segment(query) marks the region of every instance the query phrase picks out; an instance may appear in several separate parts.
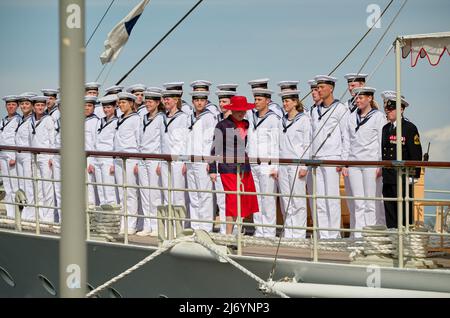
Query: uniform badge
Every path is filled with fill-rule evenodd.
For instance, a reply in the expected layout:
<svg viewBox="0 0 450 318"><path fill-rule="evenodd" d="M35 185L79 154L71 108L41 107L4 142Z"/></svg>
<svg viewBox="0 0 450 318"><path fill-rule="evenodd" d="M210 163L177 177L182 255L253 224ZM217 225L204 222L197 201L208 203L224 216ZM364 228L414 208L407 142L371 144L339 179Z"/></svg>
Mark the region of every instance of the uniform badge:
<svg viewBox="0 0 450 318"><path fill-rule="evenodd" d="M420 145L420 138L418 134L417 133L414 137L414 144L416 145Z"/></svg>

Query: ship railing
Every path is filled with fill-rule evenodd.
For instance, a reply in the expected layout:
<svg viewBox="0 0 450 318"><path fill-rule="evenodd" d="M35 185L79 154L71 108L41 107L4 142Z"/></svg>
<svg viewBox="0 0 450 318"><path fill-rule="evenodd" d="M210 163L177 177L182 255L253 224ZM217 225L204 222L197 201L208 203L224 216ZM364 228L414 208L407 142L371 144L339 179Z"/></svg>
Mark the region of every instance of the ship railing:
<svg viewBox="0 0 450 318"><path fill-rule="evenodd" d="M124 227L123 231L125 245L129 243L128 226L128 218L154 219L160 221L164 221L165 228L158 228L158 236L160 243L164 239L173 239L176 235L180 235L180 229L185 222L208 223L213 224L232 224L238 229L234 233L234 244L237 250L237 254L242 254L244 236L243 227L257 226L283 229L304 230L311 233L310 239L311 257L314 262L319 261L319 245L323 242L335 243L339 240L319 240L319 231L335 231L339 233L362 233L362 235L380 234L393 235L397 236L398 267L404 267L404 241L409 235L420 236L439 236L442 242L450 237L450 234L444 231L433 232L417 230L411 231L409 226L404 227L400 226L395 230L361 229L319 227L317 212L317 199L357 200L396 201L398 205L405 204L405 224L412 224L408 214L410 204L418 204L423 206L432 205L450 208L450 199L428 199L411 197L408 186L405 187L405 199L400 192L396 198L317 195L317 169L324 166L333 167L380 167L396 169L397 173L404 175L409 186L410 171L416 168L446 169L450 168L450 162L396 161L353 161L331 160L313 160L273 158L241 158L210 156L193 156L154 154L86 151L86 157L109 158L122 161L123 173L123 184L111 184L92 182L86 182L86 187L99 185L114 187L123 191L123 202L127 202L127 192L130 188L168 191L167 209L168 215L164 216L160 215L152 216L129 213L127 204L122 204L122 210L113 212L89 207L87 195L86 200L87 239L91 239L90 220L91 214L120 215L123 219ZM239 191L240 178L238 173L237 184L237 191L228 191L208 189L202 190L172 187L172 162L197 163L224 162L230 163L234 162L238 163L238 169L245 163L256 164L301 165L310 169L313 187L311 194L293 194L291 198L298 198L311 199L312 226L292 226L265 224L260 224L253 222L245 222L241 217L240 196L251 194L262 196L289 197L289 193L268 193ZM174 206L172 196L173 192L201 192L221 194L236 194L238 199L237 220L232 222L223 220L218 221L214 219L208 220L192 219L184 215L180 216L174 215ZM127 160L145 160L163 162L168 162L168 187L156 186L131 185L126 183L127 177ZM39 177L37 171L38 155L58 155L60 150L39 148L6 146L0 146L1 152L30 153L32 158L32 176L20 176L1 173L2 180L32 180L34 198L39 197L38 182L50 182L54 184L61 182L60 180ZM23 224L28 224L27 220L21 220L20 207L30 206L34 208L35 214L35 233L39 234L43 226L51 229L59 227L59 223L40 221L39 209L60 209L59 204L50 206L40 204L38 199L33 202L2 202L6 205L15 206L16 214L12 219L16 230L20 231ZM399 224L402 224L403 217L399 209L398 214ZM445 190L435 190L446 194L450 192ZM274 243L274 237L267 240Z"/></svg>

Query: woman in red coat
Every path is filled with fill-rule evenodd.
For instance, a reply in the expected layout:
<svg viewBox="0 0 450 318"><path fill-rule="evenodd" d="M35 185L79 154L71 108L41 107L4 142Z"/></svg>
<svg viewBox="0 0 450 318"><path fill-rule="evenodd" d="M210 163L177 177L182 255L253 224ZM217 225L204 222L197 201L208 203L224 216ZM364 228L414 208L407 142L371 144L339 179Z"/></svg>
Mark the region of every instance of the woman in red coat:
<svg viewBox="0 0 450 318"><path fill-rule="evenodd" d="M240 178L240 191L245 192L256 192L254 181L251 172L250 164L243 162L242 158L248 158L247 154L245 150L247 141L247 131L250 123L244 119L246 111L255 108L254 104L248 103L246 97L242 96L233 96L229 105L225 105L224 108L231 111L231 115L217 124L212 148L211 155L223 157L225 159L218 159L219 163L215 162L210 163L209 168L210 177L214 183L217 178L217 172L220 173L223 186L225 191L237 191L237 173L239 164ZM244 218L254 213L259 211L257 199L256 195L248 195L242 194L240 197L240 217ZM235 221L238 216L237 194L226 194L225 201L226 218L227 222ZM226 233L231 234L233 230L233 224L227 224Z"/></svg>

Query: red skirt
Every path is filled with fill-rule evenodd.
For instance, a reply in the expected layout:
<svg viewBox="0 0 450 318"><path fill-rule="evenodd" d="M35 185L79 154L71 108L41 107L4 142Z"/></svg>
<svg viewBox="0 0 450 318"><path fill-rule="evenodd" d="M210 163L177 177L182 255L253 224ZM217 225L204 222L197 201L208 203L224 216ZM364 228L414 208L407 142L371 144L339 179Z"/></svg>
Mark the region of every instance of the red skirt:
<svg viewBox="0 0 450 318"><path fill-rule="evenodd" d="M259 211L258 203L256 195L250 195L240 194L241 208L241 217L244 218L254 213ZM225 204L226 216L234 217L238 217L237 200L237 194L231 194L225 193ZM221 173L220 177L225 191L237 191L237 173ZM244 172L243 175L241 173L241 187L240 191L252 192L256 192L254 181L251 172Z"/></svg>

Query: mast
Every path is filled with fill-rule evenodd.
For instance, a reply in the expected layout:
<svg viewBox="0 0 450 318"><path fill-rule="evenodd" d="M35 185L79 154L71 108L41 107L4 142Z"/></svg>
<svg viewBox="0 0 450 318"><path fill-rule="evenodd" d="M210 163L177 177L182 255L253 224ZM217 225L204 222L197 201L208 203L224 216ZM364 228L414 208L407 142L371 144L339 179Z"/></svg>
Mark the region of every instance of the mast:
<svg viewBox="0 0 450 318"><path fill-rule="evenodd" d="M85 0L59 0L59 9L60 90L61 100L61 134L62 138L61 157L61 182L62 196L61 212L62 217L60 247L59 246L60 296L67 298L84 297L86 293L86 258L85 174L84 124L83 107L85 72Z"/></svg>

